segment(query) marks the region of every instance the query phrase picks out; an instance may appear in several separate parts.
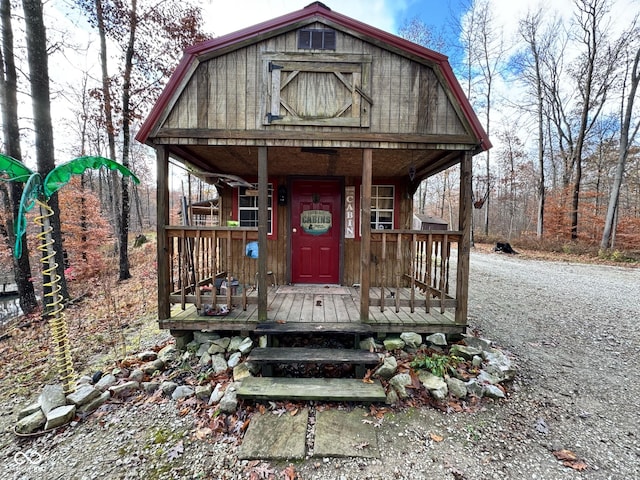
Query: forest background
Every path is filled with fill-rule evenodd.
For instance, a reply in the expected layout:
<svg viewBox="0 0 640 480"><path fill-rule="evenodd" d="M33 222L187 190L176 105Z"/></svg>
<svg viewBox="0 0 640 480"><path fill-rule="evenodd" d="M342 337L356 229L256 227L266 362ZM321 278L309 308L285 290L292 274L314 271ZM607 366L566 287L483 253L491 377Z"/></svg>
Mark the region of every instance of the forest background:
<svg viewBox="0 0 640 480"><path fill-rule="evenodd" d="M500 20L498 0L451 0L454 13L445 25L428 25L419 17L405 18L396 34L448 55L459 80L495 147L474 159L474 241L508 241L517 246L586 254L622 261L640 260L640 168L638 86L640 79L640 4L626 0L570 0L570 12L554 10L543 2L513 20L518 28L507 28ZM23 160L45 175L54 165L82 155L101 155L129 166L142 181L138 187L107 172L87 172L62 191L53 210L59 213L59 264L66 298L77 298L101 288L105 294L137 272L146 279L154 277L154 255L135 253L138 263L132 267L130 237L155 231L155 159L149 149L131 140L187 47L216 34L205 30L200 2L165 0L56 0L44 3L39 0L0 0L2 31L0 94L2 114L2 152ZM34 227L27 234L29 253L19 261L11 260L13 223L21 186L0 182L0 264L8 274L14 270L24 313L37 312L41 280L37 278L39 255L35 250ZM455 167L423 182L414 199L415 212L437 216L456 226L458 173ZM172 211L176 217L184 196L190 202L214 199L216 190L172 164L171 169ZM52 82L48 69L60 67L63 58L84 58L87 64L68 72L63 83ZM93 41L82 45L60 19L61 12L93 32ZM154 314L154 284L134 287L148 289L145 314Z"/></svg>

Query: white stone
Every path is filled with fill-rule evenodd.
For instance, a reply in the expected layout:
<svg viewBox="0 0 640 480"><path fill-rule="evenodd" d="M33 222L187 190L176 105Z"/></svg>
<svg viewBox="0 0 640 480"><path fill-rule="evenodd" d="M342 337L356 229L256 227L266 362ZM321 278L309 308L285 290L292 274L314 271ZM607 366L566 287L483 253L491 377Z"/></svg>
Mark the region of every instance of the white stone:
<svg viewBox="0 0 640 480"><path fill-rule="evenodd" d="M72 420L75 415L76 409L76 405L66 405L58 407L52 410L46 414L46 419L45 430L49 430L49 429L64 425Z"/></svg>

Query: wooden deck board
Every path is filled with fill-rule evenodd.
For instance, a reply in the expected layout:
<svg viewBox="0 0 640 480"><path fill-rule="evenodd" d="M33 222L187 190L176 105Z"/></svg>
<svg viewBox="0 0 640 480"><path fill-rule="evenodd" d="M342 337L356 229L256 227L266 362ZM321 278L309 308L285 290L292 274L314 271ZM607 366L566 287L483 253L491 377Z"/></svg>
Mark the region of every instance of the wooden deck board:
<svg viewBox="0 0 640 480"><path fill-rule="evenodd" d="M360 298L358 288L348 288L350 294L302 293L277 293L276 289L269 289L267 318L271 322L283 322L288 324L323 323L360 323L359 308ZM371 331L394 333L406 331L414 331L418 333L462 333L466 325L455 324L453 311L449 310L442 314L439 307L432 307L427 314L423 300L416 299L416 307L412 314L408 306L401 306L400 311L396 312L394 299L385 298L385 307L382 313L379 306L370 306L368 325ZM258 325L257 304L248 304L246 312L240 307L235 308L225 317L198 316L195 307L189 305L183 311L179 305L173 308L170 319L159 321L160 327L175 330L243 330L254 331ZM371 289L372 296L380 296L380 289ZM401 296L406 302L406 291L402 291ZM385 297L389 291L385 288ZM319 300L321 305L316 305Z"/></svg>
<svg viewBox="0 0 640 480"><path fill-rule="evenodd" d="M362 350L328 348L291 347L287 348L256 348L252 350L246 361L257 363L303 363L326 364L377 364L380 360L378 354Z"/></svg>

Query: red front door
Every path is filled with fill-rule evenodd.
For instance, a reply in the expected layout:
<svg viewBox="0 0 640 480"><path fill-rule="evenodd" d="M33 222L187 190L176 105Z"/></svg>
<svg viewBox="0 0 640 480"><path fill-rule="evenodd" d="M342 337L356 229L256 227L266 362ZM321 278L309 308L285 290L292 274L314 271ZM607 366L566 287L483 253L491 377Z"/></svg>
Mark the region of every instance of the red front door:
<svg viewBox="0 0 640 480"><path fill-rule="evenodd" d="M291 190L291 237L292 283L316 283L338 284L339 280L340 264L342 188L340 181L332 180L301 179L292 181Z"/></svg>

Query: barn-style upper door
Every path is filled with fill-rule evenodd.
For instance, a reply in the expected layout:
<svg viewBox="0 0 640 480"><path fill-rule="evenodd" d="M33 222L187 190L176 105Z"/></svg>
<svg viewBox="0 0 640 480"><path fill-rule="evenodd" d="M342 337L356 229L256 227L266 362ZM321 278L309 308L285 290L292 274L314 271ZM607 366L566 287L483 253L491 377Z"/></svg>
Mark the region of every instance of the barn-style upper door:
<svg viewBox="0 0 640 480"><path fill-rule="evenodd" d="M333 54L314 55L273 53L264 55L264 76L265 80L263 101L264 125L282 124L295 125L349 127L369 127L371 106L373 101L369 93L371 82L371 55Z"/></svg>

